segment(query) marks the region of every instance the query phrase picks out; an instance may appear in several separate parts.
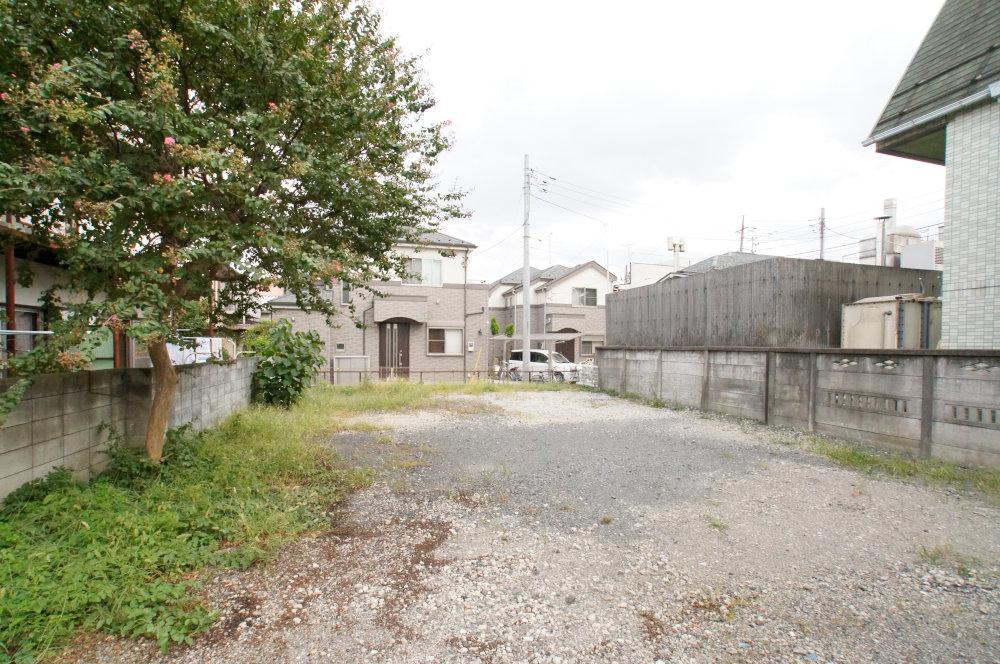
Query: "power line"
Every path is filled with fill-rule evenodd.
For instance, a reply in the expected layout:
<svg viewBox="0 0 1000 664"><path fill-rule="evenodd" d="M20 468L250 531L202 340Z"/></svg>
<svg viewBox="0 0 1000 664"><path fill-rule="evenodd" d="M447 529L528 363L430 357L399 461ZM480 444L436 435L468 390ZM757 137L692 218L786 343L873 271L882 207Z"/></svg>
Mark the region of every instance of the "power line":
<svg viewBox="0 0 1000 664"><path fill-rule="evenodd" d="M555 181L559 182L566 186L577 188L607 197L620 200L630 204L644 206L645 204L623 197L596 189L577 184L545 173L533 168L533 172Z"/></svg>

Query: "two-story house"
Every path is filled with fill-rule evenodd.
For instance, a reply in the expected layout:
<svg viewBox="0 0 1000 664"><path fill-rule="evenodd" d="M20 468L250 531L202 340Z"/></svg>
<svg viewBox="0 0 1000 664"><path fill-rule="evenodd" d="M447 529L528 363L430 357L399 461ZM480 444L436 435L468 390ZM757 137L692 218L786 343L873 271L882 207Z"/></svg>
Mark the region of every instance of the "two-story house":
<svg viewBox="0 0 1000 664"><path fill-rule="evenodd" d="M542 270L531 268L531 324L533 333L544 332L578 333L580 337L556 343L555 349L572 361L583 361L595 358L594 349L605 341L605 299L617 277L595 261L591 261L571 267L556 265ZM522 329L523 311L521 295L522 287L522 271L518 269L492 283L489 288L489 317L496 318L502 329L512 322L518 332ZM520 343L515 334L511 348L520 348Z"/></svg>
<svg viewBox="0 0 1000 664"><path fill-rule="evenodd" d="M903 75L864 145L875 145L878 152L945 166L944 250L941 348L1000 348L1000 213L1000 4L999 0L947 0Z"/></svg>
<svg viewBox="0 0 1000 664"><path fill-rule="evenodd" d="M323 314L301 310L293 294L284 294L267 302L269 310L262 318L289 319L296 330L316 330L324 342L324 352L335 382L342 384L356 383L362 376L408 377L429 382L435 380L462 380L463 376L488 370L488 321L485 317L487 285L468 281L468 260L476 245L439 232L430 232L422 235L418 244L398 244L395 249L408 261L407 274L367 285L379 295L364 289L351 289L342 283L333 284L323 293L344 310L330 325Z"/></svg>

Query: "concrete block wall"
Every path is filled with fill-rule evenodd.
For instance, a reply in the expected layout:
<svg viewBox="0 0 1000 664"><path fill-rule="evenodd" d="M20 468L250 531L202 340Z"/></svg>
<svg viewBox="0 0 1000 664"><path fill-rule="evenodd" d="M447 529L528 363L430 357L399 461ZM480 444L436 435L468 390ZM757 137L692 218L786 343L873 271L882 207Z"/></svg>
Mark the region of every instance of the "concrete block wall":
<svg viewBox="0 0 1000 664"><path fill-rule="evenodd" d="M650 349L600 348L598 387L659 399L665 402L753 419L862 442L915 456L931 456L968 465L1000 466L1000 351L976 355L970 352L924 351L847 352L839 350L798 351L783 349Z"/></svg>
<svg viewBox="0 0 1000 664"><path fill-rule="evenodd" d="M122 433L131 444L142 445L152 396L151 369L119 369L39 376L0 428L0 499L27 481L42 477L59 465L68 468L78 480L85 481L105 469L108 462L107 445L112 432ZM170 426L175 427L190 422L197 431L212 426L250 403L252 371L256 365L256 359L242 359L231 365L198 364L179 367L180 379ZM0 390L9 386L0 384Z"/></svg>
<svg viewBox="0 0 1000 664"><path fill-rule="evenodd" d="M944 279L941 348L1000 349L1000 317L996 313L1000 307L1000 181L1000 104L992 101L955 116L947 125L944 251Z"/></svg>

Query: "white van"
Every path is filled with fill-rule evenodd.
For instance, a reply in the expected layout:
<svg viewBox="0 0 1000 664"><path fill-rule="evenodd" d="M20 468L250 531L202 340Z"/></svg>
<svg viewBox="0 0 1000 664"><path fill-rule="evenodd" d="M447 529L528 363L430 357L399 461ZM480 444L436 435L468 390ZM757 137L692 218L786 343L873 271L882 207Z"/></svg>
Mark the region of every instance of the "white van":
<svg viewBox="0 0 1000 664"><path fill-rule="evenodd" d="M579 374L579 365L571 362L559 352L552 352L552 363L553 379L557 382L577 382ZM544 380L548 378L550 350L532 349L530 352L530 361L527 370L531 372L530 380ZM522 379L526 379L524 373L521 350L513 350L510 354L510 359L508 366L511 371L519 371L522 375Z"/></svg>

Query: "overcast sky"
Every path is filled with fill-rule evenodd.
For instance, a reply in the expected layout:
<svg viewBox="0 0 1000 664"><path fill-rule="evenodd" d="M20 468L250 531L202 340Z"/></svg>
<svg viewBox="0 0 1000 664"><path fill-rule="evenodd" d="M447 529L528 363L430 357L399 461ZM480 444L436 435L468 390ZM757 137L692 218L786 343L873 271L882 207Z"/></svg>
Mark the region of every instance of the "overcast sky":
<svg viewBox="0 0 1000 664"><path fill-rule="evenodd" d="M941 0L843 0L833 3L774 0L705 2L471 2L467 0L375 0L387 31L397 35L405 51L423 55L424 70L438 100L435 117L450 120L455 146L441 162L440 181L466 190L471 218L447 224L442 230L479 245L470 263L470 277L490 281L521 265L523 155L528 153L533 167L559 181L532 201L532 264L606 262L620 276L627 261L668 262L667 237L684 236L687 248L682 263L737 249L740 217L747 215L745 249L765 253L817 258L819 241L814 222L825 205L828 220L827 259L851 260L858 238L874 236L876 216L888 196L899 199L899 220L929 233L942 219L945 168L878 154L859 144L868 134L941 5Z"/></svg>

